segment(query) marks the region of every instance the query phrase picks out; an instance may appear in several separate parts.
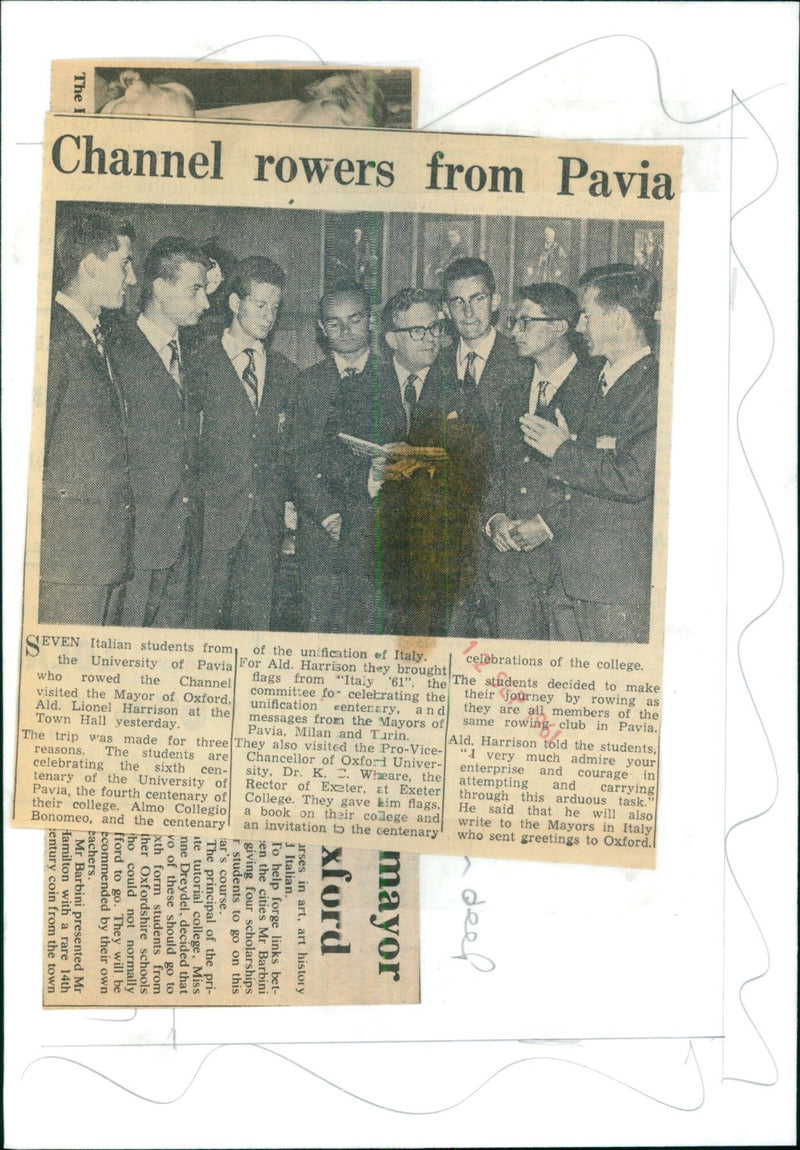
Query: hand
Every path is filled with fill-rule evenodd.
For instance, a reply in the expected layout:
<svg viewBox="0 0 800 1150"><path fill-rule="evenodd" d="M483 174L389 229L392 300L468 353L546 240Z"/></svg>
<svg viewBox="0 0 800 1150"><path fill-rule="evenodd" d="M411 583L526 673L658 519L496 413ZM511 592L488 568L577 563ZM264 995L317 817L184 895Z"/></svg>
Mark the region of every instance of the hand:
<svg viewBox="0 0 800 1150"><path fill-rule="evenodd" d="M340 513L333 513L327 517L321 524L331 540L334 542L339 542L342 524L342 517Z"/></svg>
<svg viewBox="0 0 800 1150"><path fill-rule="evenodd" d="M514 537L513 532L518 523L513 521L504 513L498 513L492 517L488 524L488 528L492 542L496 549L501 552L516 551L522 550L521 546Z"/></svg>
<svg viewBox="0 0 800 1150"><path fill-rule="evenodd" d="M540 516L532 519L522 520L514 524L512 531L513 537L523 551L531 551L552 537L548 532L542 520Z"/></svg>
<svg viewBox="0 0 800 1150"><path fill-rule="evenodd" d="M563 443L572 437L567 424L560 410L556 409L556 424L530 413L526 413L520 417L520 424L525 442L549 458L553 457L556 451Z"/></svg>

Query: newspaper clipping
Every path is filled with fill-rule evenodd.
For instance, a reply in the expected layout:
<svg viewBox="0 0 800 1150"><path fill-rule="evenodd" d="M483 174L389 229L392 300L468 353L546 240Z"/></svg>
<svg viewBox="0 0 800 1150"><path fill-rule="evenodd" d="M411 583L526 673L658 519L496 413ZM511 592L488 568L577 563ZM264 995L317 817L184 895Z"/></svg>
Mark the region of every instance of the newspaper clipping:
<svg viewBox="0 0 800 1150"><path fill-rule="evenodd" d="M681 151L677 148L466 136L82 116L50 116L46 139L40 294L40 350L30 488L15 824L85 833L176 836L366 848L654 867L674 306ZM209 255L209 236L227 255Z"/></svg>
<svg viewBox="0 0 800 1150"><path fill-rule="evenodd" d="M352 851L341 847L207 839L183 835L154 836L49 831L45 844L44 1006L88 1006L309 1005L418 1003L419 999L417 857L396 852Z"/></svg>

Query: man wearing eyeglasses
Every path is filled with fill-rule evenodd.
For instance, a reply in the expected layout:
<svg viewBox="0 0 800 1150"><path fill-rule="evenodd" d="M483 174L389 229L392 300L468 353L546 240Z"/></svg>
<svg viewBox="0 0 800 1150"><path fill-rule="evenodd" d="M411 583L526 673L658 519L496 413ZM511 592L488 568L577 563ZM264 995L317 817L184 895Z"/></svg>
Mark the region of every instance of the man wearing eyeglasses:
<svg viewBox="0 0 800 1150"><path fill-rule="evenodd" d="M285 280L284 271L268 257L250 256L241 261L227 285L230 323L221 336L215 336L204 346L199 390L204 409L200 446L200 471L204 505L201 559L197 582L195 627L208 629L215 628L261 631L270 629L273 591L284 530L284 511L289 485L289 437L297 371L296 366L270 347L269 340L277 319Z"/></svg>
<svg viewBox="0 0 800 1150"><path fill-rule="evenodd" d="M442 332L436 293L423 289L406 289L396 294L383 309L384 338L391 354L383 366L373 402L373 441L384 444L404 443L415 447L440 449L443 457L394 462L373 468L369 490L377 495L377 570L379 629L401 634L444 635L450 632L454 611L473 575L478 508L486 481L488 450L485 420L474 393L466 392L444 369L439 356Z"/></svg>
<svg viewBox="0 0 800 1150"><path fill-rule="evenodd" d="M363 611L358 608L358 591L364 580L364 559L358 545L360 521L372 512L367 489L368 464L355 456L336 438L339 432L370 439L367 394L371 389L374 363L370 353L370 292L354 281L342 281L324 293L319 304L318 327L325 344L326 358L302 372L298 378L293 447L294 496L298 511L297 549L302 627L309 632L329 632L337 624L347 632L363 628Z"/></svg>
<svg viewBox="0 0 800 1150"><path fill-rule="evenodd" d="M548 595L550 638L574 641L646 643L649 633L658 389L658 363L650 348L654 345L658 284L648 271L623 263L591 269L580 279L581 313L578 331L584 333L590 354L603 358L600 379L580 428L566 418L554 423L532 413L519 420L526 443L549 460L548 473L552 482L561 485L567 509L555 539L557 570Z"/></svg>
<svg viewBox="0 0 800 1150"><path fill-rule="evenodd" d="M580 311L576 295L561 284L547 283L520 288L516 296L514 316L508 321L521 362L533 365L533 377L506 390L501 403L485 530L493 545L489 570L494 596L497 637L534 640L548 638L547 592L553 580L551 540L560 533L565 504L572 495L549 475L549 458L526 442L522 424L531 414L549 425L569 427L569 435L579 431L597 383L601 363L587 359L575 332Z"/></svg>

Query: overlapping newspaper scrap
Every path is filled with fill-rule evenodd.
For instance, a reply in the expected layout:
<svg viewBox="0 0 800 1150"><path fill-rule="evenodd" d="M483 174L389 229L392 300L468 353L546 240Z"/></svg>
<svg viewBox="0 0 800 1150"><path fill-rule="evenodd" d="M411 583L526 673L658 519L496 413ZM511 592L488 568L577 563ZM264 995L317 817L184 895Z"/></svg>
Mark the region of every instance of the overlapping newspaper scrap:
<svg viewBox="0 0 800 1150"><path fill-rule="evenodd" d="M417 857L396 852L357 851L330 845L215 840L183 835L134 835L49 831L46 840L43 958L44 1006L313 1005L415 1003L419 1001Z"/></svg>
<svg viewBox="0 0 800 1150"><path fill-rule="evenodd" d="M66 830L202 836L336 845L645 867L655 866L655 825L666 556L667 484L681 151L676 148L470 136L278 127L56 115L47 124L40 299L40 347L46 347L51 303L54 227L63 204L85 201L121 210L150 242L165 234L224 235L240 257L264 249L287 268L288 317L276 337L303 367L312 360L317 303L330 269L366 220L371 245L365 274L383 301L403 287L436 286L447 256L486 258L506 304L520 285L542 276L574 286L585 269L619 263L647 266L661 282L657 442L648 641L606 643L344 634L161 631L40 625L37 605L46 357L40 355L30 489L15 825ZM596 450L615 458L615 443L597 441Z"/></svg>
<svg viewBox="0 0 800 1150"><path fill-rule="evenodd" d="M51 67L51 111L91 115L177 117L181 118L362 127L415 128L418 105L418 68L378 68L343 64L335 66L262 64L175 60L91 60L53 60Z"/></svg>

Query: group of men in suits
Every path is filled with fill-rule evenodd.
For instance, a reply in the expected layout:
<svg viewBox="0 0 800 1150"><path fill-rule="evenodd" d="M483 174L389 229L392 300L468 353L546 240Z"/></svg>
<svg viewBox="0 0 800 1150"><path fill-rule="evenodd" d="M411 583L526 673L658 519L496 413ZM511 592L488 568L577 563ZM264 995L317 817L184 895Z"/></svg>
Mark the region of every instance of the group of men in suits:
<svg viewBox="0 0 800 1150"><path fill-rule="evenodd" d="M321 297L317 322L325 358L302 372L270 346L284 287L284 271L267 256L246 257L226 283L229 323L195 337L206 308L207 257L193 243L177 236L158 240L143 263L140 312L135 321L121 315L125 288L135 282L131 259L132 230L102 211L82 208L62 220L55 241L61 284L52 315L45 440L39 612L41 622L269 630L288 499L298 511L296 546L302 626L308 631L644 642L648 639L658 370L648 341L657 301L654 277L627 264L591 269L579 283L580 300L563 284L545 283L519 289L506 336L496 328L501 301L488 263L460 256L444 270L442 291L403 288L382 307L379 333L372 330L370 292L354 281L331 286ZM443 347L444 317L453 325L453 345Z"/></svg>

